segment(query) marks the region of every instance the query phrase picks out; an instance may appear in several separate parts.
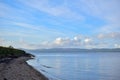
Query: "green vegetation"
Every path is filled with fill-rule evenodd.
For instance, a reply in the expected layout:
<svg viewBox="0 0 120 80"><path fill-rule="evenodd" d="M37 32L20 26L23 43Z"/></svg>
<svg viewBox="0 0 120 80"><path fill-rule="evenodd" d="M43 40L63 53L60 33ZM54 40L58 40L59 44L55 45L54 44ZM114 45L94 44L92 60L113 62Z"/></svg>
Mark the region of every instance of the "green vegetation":
<svg viewBox="0 0 120 80"><path fill-rule="evenodd" d="M16 58L22 56L29 56L31 55L22 50L16 49L15 50L12 46L8 47L4 47L0 46L0 59L3 58Z"/></svg>

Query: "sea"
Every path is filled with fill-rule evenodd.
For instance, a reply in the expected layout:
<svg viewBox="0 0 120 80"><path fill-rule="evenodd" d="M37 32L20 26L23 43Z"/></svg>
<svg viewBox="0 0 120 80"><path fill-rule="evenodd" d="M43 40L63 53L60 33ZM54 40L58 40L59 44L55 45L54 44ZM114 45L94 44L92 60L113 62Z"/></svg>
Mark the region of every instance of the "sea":
<svg viewBox="0 0 120 80"><path fill-rule="evenodd" d="M59 52L51 53L47 52L45 53L35 52L31 52L34 56L35 54L35 58L28 61L27 61L29 65L33 66L35 69L39 71L51 80L120 80L120 52L75 52L69 53L71 52L65 53Z"/></svg>

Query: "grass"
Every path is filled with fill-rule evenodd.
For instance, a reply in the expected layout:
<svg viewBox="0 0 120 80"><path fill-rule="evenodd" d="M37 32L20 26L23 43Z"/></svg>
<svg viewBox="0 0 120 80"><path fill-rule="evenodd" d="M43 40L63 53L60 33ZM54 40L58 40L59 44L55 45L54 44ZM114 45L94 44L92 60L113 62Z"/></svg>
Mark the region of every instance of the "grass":
<svg viewBox="0 0 120 80"><path fill-rule="evenodd" d="M14 49L14 48L10 46L11 47L4 47L0 46L0 58L16 58L22 56L29 56L31 55L22 50L16 49Z"/></svg>

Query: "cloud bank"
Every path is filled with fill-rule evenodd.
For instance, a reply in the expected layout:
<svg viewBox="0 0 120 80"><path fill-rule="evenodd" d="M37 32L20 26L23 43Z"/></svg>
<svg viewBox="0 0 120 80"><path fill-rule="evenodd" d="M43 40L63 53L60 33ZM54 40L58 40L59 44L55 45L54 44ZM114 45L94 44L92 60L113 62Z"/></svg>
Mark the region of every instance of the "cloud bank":
<svg viewBox="0 0 120 80"><path fill-rule="evenodd" d="M51 48L80 48L84 49L99 48L120 48L120 33L118 32L113 32L115 33L111 32L113 33L99 34L90 36L80 35L76 36L72 38L65 38L59 37L54 40L47 42L49 41L45 41L41 43L37 44L33 44L26 42L23 40L19 41L18 44L22 45L18 47L22 48L31 49L36 49Z"/></svg>
<svg viewBox="0 0 120 80"><path fill-rule="evenodd" d="M32 49L41 48L61 48L59 47L68 48L66 47L75 48L109 48L120 47L120 32L120 9L119 11L120 5L120 0L68 0L52 0L54 1L48 0L13 0L9 2L5 0L1 0L0 3L0 45L7 46L12 45L16 47ZM73 36L76 35L78 36Z"/></svg>

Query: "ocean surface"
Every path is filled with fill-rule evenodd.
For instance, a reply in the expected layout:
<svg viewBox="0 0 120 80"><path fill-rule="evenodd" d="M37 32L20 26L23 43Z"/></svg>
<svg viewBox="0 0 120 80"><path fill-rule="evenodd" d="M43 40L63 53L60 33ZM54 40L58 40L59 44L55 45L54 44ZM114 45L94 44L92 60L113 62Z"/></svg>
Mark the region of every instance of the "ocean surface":
<svg viewBox="0 0 120 80"><path fill-rule="evenodd" d="M36 56L35 59L34 59L27 61L28 63L29 64L49 78L51 80L120 80L120 52L87 52L63 53L59 53L60 52L56 53L31 53L34 54Z"/></svg>

